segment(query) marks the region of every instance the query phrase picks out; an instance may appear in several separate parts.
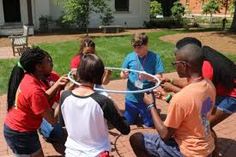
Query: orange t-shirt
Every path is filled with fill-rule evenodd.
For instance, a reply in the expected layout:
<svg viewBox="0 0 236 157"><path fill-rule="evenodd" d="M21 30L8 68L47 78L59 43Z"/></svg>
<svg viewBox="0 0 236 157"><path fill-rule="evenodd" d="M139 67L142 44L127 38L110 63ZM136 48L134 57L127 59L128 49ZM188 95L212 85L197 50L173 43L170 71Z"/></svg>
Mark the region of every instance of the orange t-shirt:
<svg viewBox="0 0 236 157"><path fill-rule="evenodd" d="M173 97L169 107L167 117L164 123L167 127L175 128L176 130L174 134L174 137L179 147L182 154L187 157L205 157L209 155L214 149L214 140L211 134L210 128L210 124L207 118L208 114L210 113L215 102L215 98L216 94L215 88L211 81L206 79L200 80L202 81L192 83L184 88Z"/></svg>

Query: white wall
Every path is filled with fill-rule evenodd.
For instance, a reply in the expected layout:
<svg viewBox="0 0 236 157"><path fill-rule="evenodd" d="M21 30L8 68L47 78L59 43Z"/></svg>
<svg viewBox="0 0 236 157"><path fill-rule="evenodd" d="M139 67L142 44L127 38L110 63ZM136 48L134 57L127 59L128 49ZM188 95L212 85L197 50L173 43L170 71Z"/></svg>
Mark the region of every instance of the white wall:
<svg viewBox="0 0 236 157"><path fill-rule="evenodd" d="M50 2L50 15L53 20L57 20L63 13L63 9L62 4L63 6L62 2L60 2L57 0L49 0Z"/></svg>
<svg viewBox="0 0 236 157"><path fill-rule="evenodd" d="M110 6L113 12L114 20L113 24L121 25L125 26L125 22L127 27L143 27L144 20L145 21L149 21L149 0L130 0L129 3L129 7L130 7L128 12L116 12L115 9L115 4L114 0L111 0L108 5ZM36 29L39 28L39 20L38 20L41 15L46 15L51 16L53 20L55 20L59 18L62 14L63 10L62 4L55 0L32 0L32 5L33 9L32 10L33 14L33 18L34 24ZM90 17L90 23L89 27L94 28L95 26L95 28L101 25L101 20L99 15L97 14L91 14ZM27 14L26 17L27 19Z"/></svg>
<svg viewBox="0 0 236 157"><path fill-rule="evenodd" d="M25 0L20 0L20 5L21 19L22 24L28 24L28 16L27 5L27 1Z"/></svg>
<svg viewBox="0 0 236 157"><path fill-rule="evenodd" d="M36 29L40 28L39 27L39 18L42 16L51 16L50 13L50 5L49 1L52 1L50 0L32 0L32 6L33 22Z"/></svg>
<svg viewBox="0 0 236 157"><path fill-rule="evenodd" d="M127 12L119 12L115 11L115 4L114 0L111 0L109 4L113 12L114 20L113 24L126 26L128 27L143 27L144 20L145 21L149 21L149 9L150 3L149 5L149 0L129 0L129 11ZM90 17L90 27L97 27L102 24L100 23L101 21L99 15L95 14L92 14ZM126 22L126 25L125 24Z"/></svg>
<svg viewBox="0 0 236 157"><path fill-rule="evenodd" d="M0 0L0 25L3 25L4 23L4 17L3 4L3 0Z"/></svg>

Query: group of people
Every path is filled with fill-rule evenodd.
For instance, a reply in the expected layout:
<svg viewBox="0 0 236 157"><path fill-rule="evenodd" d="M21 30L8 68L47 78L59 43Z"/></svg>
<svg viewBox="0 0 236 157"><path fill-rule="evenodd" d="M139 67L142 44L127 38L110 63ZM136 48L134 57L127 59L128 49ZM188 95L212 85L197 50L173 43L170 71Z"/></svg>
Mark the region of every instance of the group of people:
<svg viewBox="0 0 236 157"><path fill-rule="evenodd" d="M103 62L96 54L95 44L91 38L85 38L81 43L79 53L72 58L70 66L74 77L80 85L71 84L66 76L60 76L53 69L53 62L49 53L37 47L26 49L12 71L9 81L7 100L8 110L4 124L4 135L8 145L16 156L23 157L40 157L44 156L37 131L41 133L47 141L58 142L64 146L58 151L62 154L71 157L75 156L94 157L107 157L111 148L108 133L108 122L114 126L118 131L125 135L130 134L130 125L140 122L146 127L153 127L157 130L157 134L136 133L130 136L130 143L136 156L185 157L210 157L215 154L217 137L212 128L236 111L236 65L230 60L220 53L208 46L203 46L198 39L189 37L179 40L174 51L175 59L173 63L180 78L174 79L163 77L164 67L160 56L148 49L148 36L144 33L136 33L130 42L134 50L125 57L122 68L143 71L153 75L162 81L160 87L151 92L145 93L130 93L125 96L125 113L121 112L108 93L94 91L94 85L101 89L103 84L108 84L111 76L111 71L105 69ZM120 72L120 77L127 80L127 90L132 91L149 88L155 85L155 80L147 75L125 70ZM167 115L165 122L161 119L155 103L156 98L164 100L169 103Z"/></svg>

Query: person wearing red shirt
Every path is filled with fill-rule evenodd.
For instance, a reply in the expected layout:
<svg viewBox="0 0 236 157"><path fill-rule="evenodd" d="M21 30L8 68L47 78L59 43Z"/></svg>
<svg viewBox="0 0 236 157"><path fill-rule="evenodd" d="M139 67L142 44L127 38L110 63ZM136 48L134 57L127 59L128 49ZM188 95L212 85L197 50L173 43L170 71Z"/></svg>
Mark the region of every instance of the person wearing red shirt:
<svg viewBox="0 0 236 157"><path fill-rule="evenodd" d="M188 44L194 44L202 48L204 55L204 62L202 68L202 74L204 78L211 80L216 88L216 99L212 114L208 117L210 122L211 128L212 128L230 116L232 114L236 112L236 64L219 52L208 46L202 46L201 42L198 39L190 37L186 37L176 42L176 48L177 50ZM188 84L187 80L179 79L165 79L164 82L168 80L169 83L165 83L161 86L165 89L176 92L180 91L182 87ZM212 131L215 141L215 145L217 142L217 137L213 129ZM217 144L214 153L218 153Z"/></svg>
<svg viewBox="0 0 236 157"><path fill-rule="evenodd" d="M57 91L60 88L65 85L68 81L66 77L62 77L49 89L45 92L45 80L50 76L52 69L52 61L50 55L45 51L37 47L35 48L29 48L25 50L16 66L13 69L9 80L7 100L8 108L8 112L5 119L4 124L4 134L6 141L8 145L16 156L26 155L27 156L44 156L39 139L37 132L38 127L39 128L43 118L44 118L53 125L57 122L57 115L52 111L51 106L49 101Z"/></svg>
<svg viewBox="0 0 236 157"><path fill-rule="evenodd" d="M82 55L83 57L83 55L88 53L93 54L95 54L95 44L92 40L92 39L87 37L81 41L79 52L72 58L70 64L70 68L71 70L76 69L77 69L80 63L80 59Z"/></svg>

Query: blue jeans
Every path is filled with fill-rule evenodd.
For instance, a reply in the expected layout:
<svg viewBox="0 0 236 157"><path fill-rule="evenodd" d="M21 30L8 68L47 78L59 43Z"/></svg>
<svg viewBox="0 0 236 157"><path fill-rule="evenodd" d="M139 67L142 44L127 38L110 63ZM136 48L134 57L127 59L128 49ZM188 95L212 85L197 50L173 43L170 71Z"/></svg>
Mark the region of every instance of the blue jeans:
<svg viewBox="0 0 236 157"><path fill-rule="evenodd" d="M182 157L182 155L178 146L178 145L173 138L170 139L166 142L163 141L159 135L160 134L143 134L144 138L144 145L147 152L151 155L157 157Z"/></svg>
<svg viewBox="0 0 236 157"><path fill-rule="evenodd" d="M152 127L153 125L153 121L151 115L143 101L138 103L127 100L125 102L125 111L124 116L130 125L131 124L135 123L135 121L138 117L140 115L142 119L144 125L148 127Z"/></svg>
<svg viewBox="0 0 236 157"><path fill-rule="evenodd" d="M216 104L215 102L217 109L218 109L229 114L235 113L236 111L236 98L228 96L217 96L216 99Z"/></svg>

